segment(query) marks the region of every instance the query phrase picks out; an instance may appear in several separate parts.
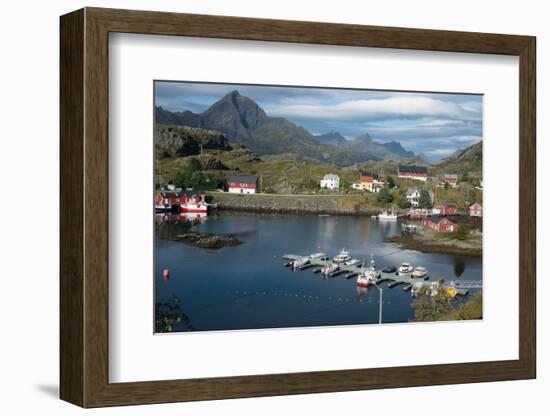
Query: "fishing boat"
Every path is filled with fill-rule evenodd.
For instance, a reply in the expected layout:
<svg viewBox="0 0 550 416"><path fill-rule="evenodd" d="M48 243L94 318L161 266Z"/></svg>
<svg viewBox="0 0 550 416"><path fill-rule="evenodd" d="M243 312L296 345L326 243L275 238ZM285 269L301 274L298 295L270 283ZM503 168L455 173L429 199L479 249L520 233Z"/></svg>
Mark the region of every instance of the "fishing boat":
<svg viewBox="0 0 550 416"><path fill-rule="evenodd" d="M183 196L180 205L180 212L205 213L208 211L209 205L205 200L204 195L193 195L189 197Z"/></svg>
<svg viewBox="0 0 550 416"><path fill-rule="evenodd" d="M411 275L412 278L424 278L428 276L428 272L426 268L421 266L415 268Z"/></svg>
<svg viewBox="0 0 550 416"><path fill-rule="evenodd" d="M349 252L344 249L342 249L340 253L333 258L334 263L344 263L350 260L351 260L351 258L349 254Z"/></svg>
<svg viewBox="0 0 550 416"><path fill-rule="evenodd" d="M397 220L398 215L394 213L393 206L390 214L387 210L386 210L378 215L378 219L381 220L388 220L390 221Z"/></svg>
<svg viewBox="0 0 550 416"><path fill-rule="evenodd" d="M399 268L397 269L397 273L400 275L402 275L410 273L414 270L413 266L409 263L407 262L403 262Z"/></svg>
<svg viewBox="0 0 550 416"><path fill-rule="evenodd" d="M376 268L374 260L371 255L371 259L368 268L364 271L360 272L357 278L357 286L362 287L367 287L375 283L380 277L380 272Z"/></svg>

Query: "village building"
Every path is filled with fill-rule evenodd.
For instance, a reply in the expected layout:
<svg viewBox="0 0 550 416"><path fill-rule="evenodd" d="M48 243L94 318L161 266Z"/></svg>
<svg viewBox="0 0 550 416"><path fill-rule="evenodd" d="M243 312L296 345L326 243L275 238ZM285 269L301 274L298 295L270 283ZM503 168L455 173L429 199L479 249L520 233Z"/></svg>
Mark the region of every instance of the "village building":
<svg viewBox="0 0 550 416"><path fill-rule="evenodd" d="M440 177L440 185L443 186L447 185L455 188L458 182L458 175L454 174L445 174Z"/></svg>
<svg viewBox="0 0 550 416"><path fill-rule="evenodd" d="M418 180L427 181L428 175L427 168L423 166L398 166L398 177L400 178L413 179Z"/></svg>
<svg viewBox="0 0 550 416"><path fill-rule="evenodd" d="M338 175L332 174L326 174L320 182L320 187L322 188L334 190L339 188L339 181L340 179Z"/></svg>
<svg viewBox="0 0 550 416"><path fill-rule="evenodd" d="M380 179L379 175L368 172L363 172L360 176L360 182L355 183L351 184L353 189L362 190L366 190L372 192L379 192L383 187L385 183L384 181Z"/></svg>
<svg viewBox="0 0 550 416"><path fill-rule="evenodd" d="M409 203L410 203L412 209L413 208L417 208L419 207L420 195L421 188L413 187L415 188L409 188L406 193L406 198ZM432 191L428 190L428 195L429 193L431 203L433 204L434 200L434 195Z"/></svg>
<svg viewBox="0 0 550 416"><path fill-rule="evenodd" d="M482 217L482 207L479 203L475 202L468 207L469 216L472 217Z"/></svg>
<svg viewBox="0 0 550 416"><path fill-rule="evenodd" d="M434 231L439 232L453 232L458 231L459 226L447 217L437 216L428 216L422 219L422 225Z"/></svg>
<svg viewBox="0 0 550 416"><path fill-rule="evenodd" d="M256 193L257 186L258 182L258 176L231 176L228 181L228 193L247 194L252 194Z"/></svg>
<svg viewBox="0 0 550 416"><path fill-rule="evenodd" d="M181 201L181 192L176 191L174 186L173 190L162 190L156 193L154 200L155 204L155 209L158 211L166 211L177 210Z"/></svg>
<svg viewBox="0 0 550 416"><path fill-rule="evenodd" d="M442 203L437 205L434 207L438 210L438 214L442 216L448 216L457 215L457 207L455 204L447 203Z"/></svg>

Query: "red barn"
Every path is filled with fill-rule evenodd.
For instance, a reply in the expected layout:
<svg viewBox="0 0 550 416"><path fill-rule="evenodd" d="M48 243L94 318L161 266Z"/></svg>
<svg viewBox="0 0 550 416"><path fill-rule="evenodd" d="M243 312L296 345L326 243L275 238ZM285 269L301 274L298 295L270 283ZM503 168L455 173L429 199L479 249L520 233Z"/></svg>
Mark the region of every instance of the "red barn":
<svg viewBox="0 0 550 416"><path fill-rule="evenodd" d="M432 216L430 217L426 217L422 219L422 225L433 230L437 232L453 232L458 231L459 226L455 223L450 220L449 218L440 216Z"/></svg>
<svg viewBox="0 0 550 416"><path fill-rule="evenodd" d="M469 215L471 217L482 217L482 207L479 203L475 202L468 207Z"/></svg>
<svg viewBox="0 0 550 416"><path fill-rule="evenodd" d="M457 209L456 205L447 203L442 203L444 204L440 204L435 207L438 211L439 209L439 214L442 216L447 216L456 215L457 213Z"/></svg>
<svg viewBox="0 0 550 416"><path fill-rule="evenodd" d="M229 178L229 183L228 190L230 193L249 194L256 193L258 178L257 176L233 176Z"/></svg>
<svg viewBox="0 0 550 416"><path fill-rule="evenodd" d="M427 168L423 166L405 166L403 165L398 167L398 177L401 178L415 179L418 180L427 181L428 175Z"/></svg>

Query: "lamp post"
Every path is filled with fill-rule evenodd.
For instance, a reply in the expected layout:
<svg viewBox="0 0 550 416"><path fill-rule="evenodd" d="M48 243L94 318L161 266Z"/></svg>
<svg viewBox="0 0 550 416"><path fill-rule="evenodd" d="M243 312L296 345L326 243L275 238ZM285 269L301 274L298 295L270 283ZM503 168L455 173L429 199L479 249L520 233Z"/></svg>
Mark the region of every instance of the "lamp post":
<svg viewBox="0 0 550 416"><path fill-rule="evenodd" d="M383 289L379 287L375 282L374 285L378 290L379 292L379 324L382 324L383 303Z"/></svg>

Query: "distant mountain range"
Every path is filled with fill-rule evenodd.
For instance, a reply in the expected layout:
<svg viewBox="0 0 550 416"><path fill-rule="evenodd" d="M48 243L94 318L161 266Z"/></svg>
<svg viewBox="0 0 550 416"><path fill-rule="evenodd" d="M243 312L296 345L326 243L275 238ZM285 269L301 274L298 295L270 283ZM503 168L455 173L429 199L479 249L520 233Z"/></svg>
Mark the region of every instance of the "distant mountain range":
<svg viewBox="0 0 550 416"><path fill-rule="evenodd" d="M483 143L481 141L458 151L436 163L435 167L446 170L450 172L471 173L475 173L481 175L483 155Z"/></svg>
<svg viewBox="0 0 550 416"><path fill-rule="evenodd" d="M204 112L198 114L190 111L172 112L160 107L155 108L155 124L186 126L217 131L227 137L230 142L243 144L259 155L291 153L316 159L320 161L334 163L342 167L371 160L383 160L415 157L414 153L406 150L398 142L380 143L373 141L369 135L365 134L353 140L347 140L339 132L331 131L322 135L315 136L304 128L293 123L284 118L268 116L264 110L250 98L243 96L237 91L233 91L223 97Z"/></svg>

